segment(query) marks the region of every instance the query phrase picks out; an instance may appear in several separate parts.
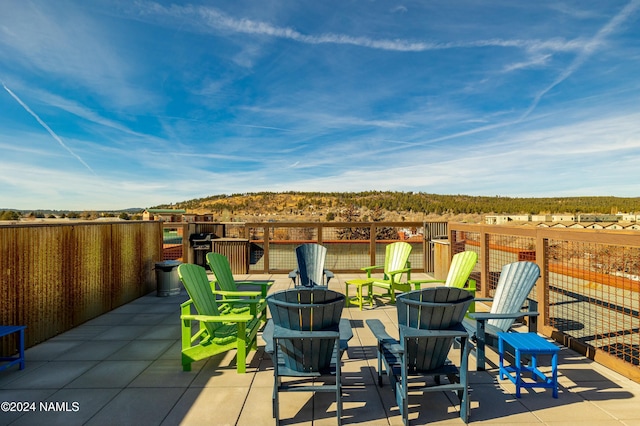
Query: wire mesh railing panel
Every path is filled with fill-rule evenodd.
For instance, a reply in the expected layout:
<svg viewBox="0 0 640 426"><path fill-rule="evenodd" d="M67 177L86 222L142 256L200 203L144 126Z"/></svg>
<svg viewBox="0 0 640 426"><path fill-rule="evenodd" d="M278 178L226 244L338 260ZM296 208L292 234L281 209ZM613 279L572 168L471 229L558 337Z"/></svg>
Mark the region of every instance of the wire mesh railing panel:
<svg viewBox="0 0 640 426"><path fill-rule="evenodd" d="M487 250L488 276L486 282L490 296L493 296L498 283L501 271L504 265L519 261L536 261L536 242L534 237L498 234L486 234L487 242ZM536 301L536 292L535 285L528 297Z"/></svg>
<svg viewBox="0 0 640 426"><path fill-rule="evenodd" d="M163 228L163 245L162 260L183 260L183 227L167 227L166 224Z"/></svg>
<svg viewBox="0 0 640 426"><path fill-rule="evenodd" d="M263 272L265 269L265 247L264 243L265 229L263 226L251 226L246 228L246 232L249 238L249 272Z"/></svg>
<svg viewBox="0 0 640 426"><path fill-rule="evenodd" d="M599 243L556 240L548 240L549 320L551 326L582 343L599 349L636 366L640 365L640 295L640 248L617 246Z"/></svg>
<svg viewBox="0 0 640 426"><path fill-rule="evenodd" d="M269 270L282 271L282 270L289 271L296 268L297 262L295 252L295 248L301 244L308 243L314 243L318 241L318 231L317 227L309 226L298 226L294 227L290 226L273 226L270 228L269 251Z"/></svg>
<svg viewBox="0 0 640 426"><path fill-rule="evenodd" d="M322 229L322 244L327 247L327 254L325 262L326 268L333 271L340 270L357 270L370 264L370 258L369 249L370 243L368 239L363 238L370 233L370 229L369 225L363 226L328 226L324 225Z"/></svg>
<svg viewBox="0 0 640 426"><path fill-rule="evenodd" d="M476 281L476 287L479 291L482 289L481 270L482 261L481 256L481 247L480 240L482 235L478 232L471 232L467 231L463 232L454 230L451 247L451 256L452 256L465 251L474 251L478 256L478 260L470 276L471 279Z"/></svg>
<svg viewBox="0 0 640 426"><path fill-rule="evenodd" d="M325 241L323 244L327 247L327 254L325 262L326 268L333 271L346 270L357 270L370 265L370 246L369 241L333 241L329 242Z"/></svg>
<svg viewBox="0 0 640 426"><path fill-rule="evenodd" d="M224 238L246 238L245 233L245 227L243 223L233 224L235 223L224 223Z"/></svg>

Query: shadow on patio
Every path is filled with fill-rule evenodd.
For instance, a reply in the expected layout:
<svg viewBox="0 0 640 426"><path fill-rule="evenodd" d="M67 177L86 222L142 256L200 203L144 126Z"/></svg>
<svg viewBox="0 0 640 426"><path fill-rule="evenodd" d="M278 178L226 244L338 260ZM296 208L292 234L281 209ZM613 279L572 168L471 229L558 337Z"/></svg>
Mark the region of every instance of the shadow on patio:
<svg viewBox="0 0 640 426"><path fill-rule="evenodd" d="M206 424L217 425L273 425L271 401L273 374L271 361L261 349L264 345L259 336L259 350L251 353L246 375L235 374L235 350L194 364L192 372L182 372L180 360L179 304L187 298L184 290L180 295L168 297L145 296L27 350L25 371L15 367L0 373L0 401L17 402L22 411L0 411L0 425L65 424L111 425L115 424L148 425ZM497 355L488 351L488 371L471 372L471 423L476 424L578 424L619 425L640 424L640 385L563 347L559 362L559 399L553 399L551 389L524 390L521 398L515 398L515 387L507 380L497 380ZM388 324L396 324L395 307L379 303L374 309L346 308L343 315L351 320L354 336L343 359L344 408L343 423L365 425L401 425L402 421L387 380L381 389L376 383L376 350L373 336L364 324L364 319L377 318ZM281 414L284 424L336 425L335 404L331 395L292 393L281 397ZM459 417L456 395L452 393L435 393L410 398L410 417L412 424L463 424ZM353 277L345 273L331 281L331 288L344 292L344 280ZM277 275L273 291L290 287L290 281L284 275Z"/></svg>

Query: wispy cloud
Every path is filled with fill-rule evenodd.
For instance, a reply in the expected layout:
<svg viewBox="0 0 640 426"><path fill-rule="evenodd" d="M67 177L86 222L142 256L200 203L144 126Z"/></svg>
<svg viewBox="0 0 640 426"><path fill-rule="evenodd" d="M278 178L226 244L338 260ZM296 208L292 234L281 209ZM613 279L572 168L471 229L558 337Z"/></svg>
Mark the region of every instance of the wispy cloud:
<svg viewBox="0 0 640 426"><path fill-rule="evenodd" d="M505 72L511 72L517 70L534 67L539 67L548 64L549 60L552 56L551 54L544 54L542 55L536 55L527 61L515 63L506 66L503 70Z"/></svg>
<svg viewBox="0 0 640 426"><path fill-rule="evenodd" d="M32 111L26 103L25 103L4 84L4 81L2 84L4 89L37 121L57 142L91 172L95 174L94 170L78 155L66 145L58 135L39 117L36 113Z"/></svg>
<svg viewBox="0 0 640 426"><path fill-rule="evenodd" d="M139 12L142 16L165 18L171 18L170 22L174 23L178 21L181 28L186 25L195 30L204 31L224 31L286 39L308 44L326 44L349 45L372 49L405 52L420 52L453 49L488 47L520 48L532 51L548 50L561 51L572 51L582 48L582 40L572 40L568 41L557 38L546 40L532 40L520 39L506 40L498 38L479 40L443 42L416 41L399 38L395 39L377 39L368 37L337 33L305 34L293 28L275 25L267 22L254 20L246 18L235 18L215 8L206 6L183 6L173 5L166 7L154 2L138 2Z"/></svg>
<svg viewBox="0 0 640 426"><path fill-rule="evenodd" d="M61 80L73 87L81 86L85 92L100 97L101 101L117 108L157 103L158 99L139 85L132 83L131 78L142 68L130 56L129 50L119 48L118 43L123 34L112 34L99 13L92 13L91 7L80 7L72 3L59 4L33 0L15 3L2 9L0 16L0 61L4 62L2 80L14 87L13 81L26 77L24 72L16 72L12 78L13 70L27 69L29 74L37 74L41 84L57 85Z"/></svg>
<svg viewBox="0 0 640 426"><path fill-rule="evenodd" d="M0 204L22 208L47 199L63 209L79 205L111 208L152 205L221 193L262 191L383 189L453 193L519 195L598 192L631 197L637 190L620 182L638 182L637 160L640 149L637 100L640 90L637 77L639 0L618 0L613 3L497 2L488 5L469 0L453 5L447 0L402 3L330 0L303 3L277 0L227 2L158 0L125 1L31 0L14 3L0 14L0 119ZM6 199L26 201L5 204Z"/></svg>
<svg viewBox="0 0 640 426"><path fill-rule="evenodd" d="M640 0L631 0L623 9L610 20L585 44L576 57L567 68L563 70L557 78L550 84L537 93L533 101L526 111L521 116L521 120L529 116L536 108L541 100L547 93L567 79L577 70L599 49L603 47L607 37L617 29L635 13L640 7Z"/></svg>

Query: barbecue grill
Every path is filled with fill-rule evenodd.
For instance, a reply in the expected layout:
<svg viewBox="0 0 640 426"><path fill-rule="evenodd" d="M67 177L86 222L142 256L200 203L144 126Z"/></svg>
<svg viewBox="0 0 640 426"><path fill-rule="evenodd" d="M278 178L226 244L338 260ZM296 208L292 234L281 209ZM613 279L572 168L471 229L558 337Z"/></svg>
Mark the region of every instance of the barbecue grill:
<svg viewBox="0 0 640 426"><path fill-rule="evenodd" d="M212 246L211 241L213 238L213 233L194 233L189 236L190 244L194 252L194 263L201 266L206 267L206 254L212 251Z"/></svg>

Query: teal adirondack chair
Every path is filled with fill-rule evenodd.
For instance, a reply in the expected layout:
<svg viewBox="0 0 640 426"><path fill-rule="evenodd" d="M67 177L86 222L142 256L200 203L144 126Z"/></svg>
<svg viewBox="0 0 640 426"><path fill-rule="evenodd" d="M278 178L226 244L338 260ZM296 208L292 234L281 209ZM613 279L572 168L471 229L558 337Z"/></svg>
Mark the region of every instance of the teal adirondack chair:
<svg viewBox="0 0 640 426"><path fill-rule="evenodd" d="M477 312L469 314L469 318L465 319L464 324L476 343L476 352L477 370L485 370L485 349L486 345L497 347L498 340L497 333L509 331L516 319L525 316L529 316L529 332L536 331L537 324L536 317L540 314L536 311L537 305L534 301L530 301L528 311L521 310L541 273L537 264L525 260L504 265L501 271L497 286L493 298L476 298L475 301L482 301L491 302L490 312Z"/></svg>
<svg viewBox="0 0 640 426"><path fill-rule="evenodd" d="M228 299L224 302L228 304L241 303L251 305L249 312L238 314L229 313L222 315L219 309L219 303L211 289L206 271L203 267L192 264L181 264L178 268L178 274L190 298L181 305L181 323L182 363L184 371L190 371L192 363L232 349L237 349L236 361L238 373L245 373L247 351L257 347L256 338L261 322L261 317L265 315L265 305L260 303L259 296L252 299Z"/></svg>
<svg viewBox="0 0 640 426"><path fill-rule="evenodd" d="M316 286L328 286L330 279L334 277L333 272L324 268L327 251L326 247L322 245L314 243L300 244L295 250L297 262L297 268L288 274L293 281L294 285L299 286L311 287Z"/></svg>
<svg viewBox="0 0 640 426"><path fill-rule="evenodd" d="M211 282L212 291L217 295L221 296L223 301L229 298L235 299L243 297L253 297L260 296L261 300L261 304L265 304L265 298L270 287L274 281L270 280L244 280L236 281L233 276L232 270L227 257L219 253L209 252L206 256L206 260L216 279ZM240 313L248 311L249 307L240 303L236 303L236 305L229 310L233 313ZM251 291L240 290L246 288L259 288L259 290Z"/></svg>
<svg viewBox="0 0 640 426"><path fill-rule="evenodd" d="M296 287L296 288L273 293L266 298L272 318L268 323L262 335L266 343L265 350L272 358L274 366L273 415L276 420L276 425L280 425L279 404L279 392L330 392L335 394L338 425L341 425L342 399L341 370L341 355L347 348L347 342L353 336L348 319L341 320L341 315L345 302L345 295L323 287ZM318 381L322 376L331 376L331 385L322 380ZM294 377L295 379L282 380L287 377Z"/></svg>
<svg viewBox="0 0 640 426"><path fill-rule="evenodd" d="M370 306L373 306L372 291L373 287L384 288L387 292L383 295L390 297L391 303L395 303L396 298L395 293L397 291L403 292L412 289L409 283L411 270L409 261L409 257L412 248L410 244L405 242L396 242L386 246L385 253L385 261L384 266L372 266L360 268L367 273L367 278L363 279L354 279L346 281L346 294L348 303L358 305L362 311L364 302L363 287L368 287L368 294ZM355 299L348 296L349 286L355 286L357 291ZM383 277L373 277L373 270L383 268Z"/></svg>
<svg viewBox="0 0 640 426"><path fill-rule="evenodd" d="M451 287L436 287L408 292L397 296L397 308L400 340L396 340L387 333L381 320L365 320L378 342L378 384L382 386L382 373L387 372L404 424L408 425L408 404L409 392L424 392L455 391L460 399L460 416L464 422L468 423L470 406L468 379L468 357L470 349L467 332L461 322L473 298L472 294L465 290ZM458 366L448 359L448 355L456 339L460 344L460 356ZM417 376L434 377L435 386L424 380L413 380ZM441 383L441 376L446 376L449 383ZM429 401L423 400L425 404Z"/></svg>

